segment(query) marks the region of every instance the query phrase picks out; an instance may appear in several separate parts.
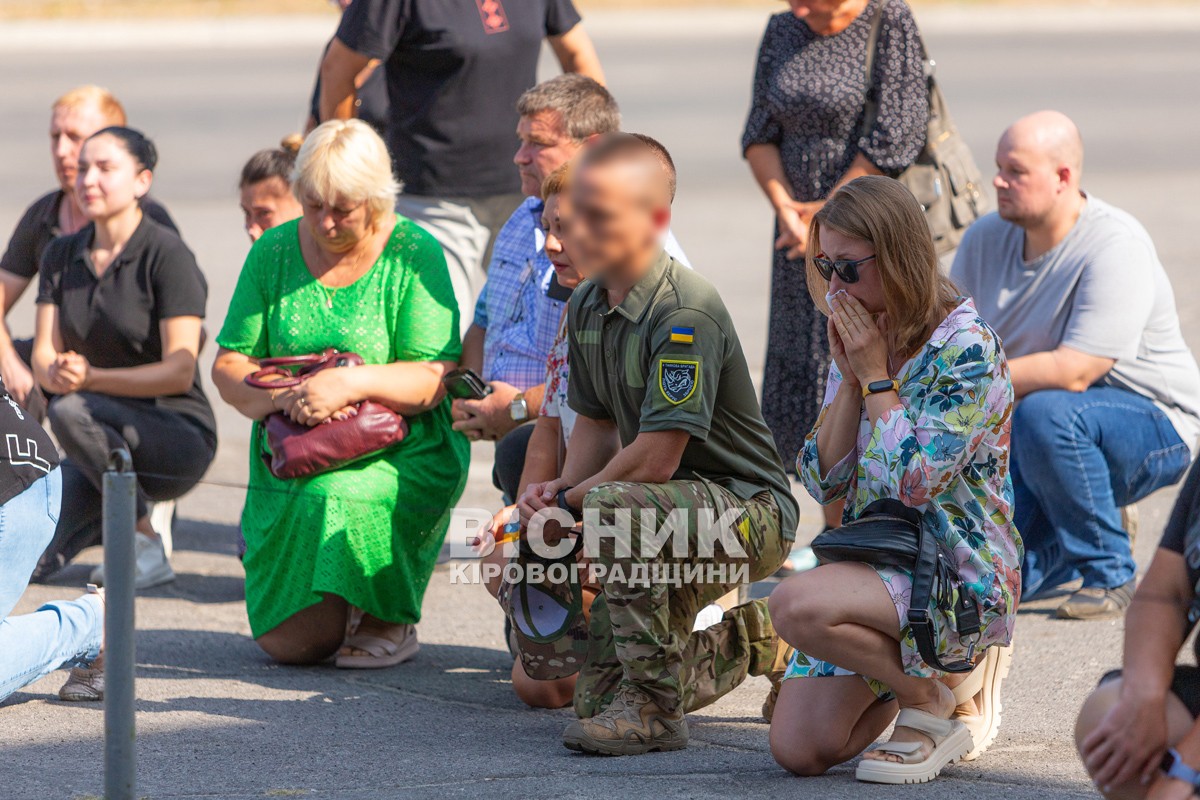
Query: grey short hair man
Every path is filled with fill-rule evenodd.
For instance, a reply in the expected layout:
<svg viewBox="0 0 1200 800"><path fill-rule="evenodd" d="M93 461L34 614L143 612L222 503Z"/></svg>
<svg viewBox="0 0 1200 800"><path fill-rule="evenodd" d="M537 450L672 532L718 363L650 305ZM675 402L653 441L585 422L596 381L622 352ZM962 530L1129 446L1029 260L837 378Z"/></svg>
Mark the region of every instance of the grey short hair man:
<svg viewBox="0 0 1200 800"><path fill-rule="evenodd" d="M605 88L586 76L577 74L563 74L539 84L523 93L517 103L517 111L521 117L534 117L545 112L557 113L563 133L576 143L581 143L594 136L619 130L621 122L620 110L613 96Z"/></svg>
<svg viewBox="0 0 1200 800"><path fill-rule="evenodd" d="M498 440L494 482L510 503L518 493L525 452L532 426L523 424L537 416L543 401L546 360L555 340L565 306L564 297L552 291L554 270L543 249L541 188L545 178L576 155L588 139L619 130L621 119L617 102L604 87L582 75L564 74L542 83L525 92L518 100L520 145L513 159L521 178L521 187L527 198L498 234L484 289L476 305L475 318L464 339L462 364L477 371L494 390L485 400L455 401L455 427L473 439ZM687 263L674 238L667 238L666 247L677 260ZM674 167L664 160L664 169L674 185Z"/></svg>
<svg viewBox="0 0 1200 800"><path fill-rule="evenodd" d="M1131 216L1080 189L1084 145L1073 121L1057 111L1040 111L1015 122L1002 136L996 152L998 209L969 228L954 261L952 279L975 299L978 311L1002 337L1019 403L1013 415L1011 450L1015 523L1025 543L1022 601L1082 576L1083 586L1057 609L1060 618L1097 619L1120 616L1132 598L1136 567L1120 509L1183 477L1200 431L1200 370L1182 335L1171 284L1146 230Z"/></svg>
<svg viewBox="0 0 1200 800"><path fill-rule="evenodd" d="M455 401L455 426L470 438L499 441L494 481L510 502L515 496L531 425L522 424L536 417L543 400L546 358L554 341L565 302L545 295L554 270L543 249L541 187L546 177L575 156L589 138L620 129L620 106L602 85L582 75L563 74L530 88L517 101L519 146L513 158L526 198L497 235L485 285L476 305L473 321L464 337L462 364L476 371L492 386L492 394L480 401Z"/></svg>

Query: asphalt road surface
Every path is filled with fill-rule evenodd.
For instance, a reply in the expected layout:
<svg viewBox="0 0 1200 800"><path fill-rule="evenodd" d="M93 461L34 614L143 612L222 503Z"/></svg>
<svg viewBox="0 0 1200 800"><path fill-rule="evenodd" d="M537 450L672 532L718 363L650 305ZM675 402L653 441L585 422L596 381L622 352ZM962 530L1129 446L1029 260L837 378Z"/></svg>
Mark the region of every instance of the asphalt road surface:
<svg viewBox="0 0 1200 800"><path fill-rule="evenodd" d="M413 663L378 672L283 668L270 664L249 638L236 548L249 423L221 405L214 392L223 445L206 483L180 503L174 584L145 593L138 605L140 795L151 797L259 798L287 796L348 799L394 797L726 797L730 796L893 797L901 791L855 783L849 766L818 779L794 779L773 764L758 711L767 683L758 678L692 718L692 744L687 751L629 760L570 755L557 741L569 713L528 711L511 694L499 609L478 586L452 585L448 567L434 575L420 632L423 649ZM184 22L151 26L0 25L0 236L5 236L24 207L53 184L46 139L49 103L71 85L90 82L110 87L125 101L133 124L155 137L162 157L154 194L168 205L209 279L209 331L218 329L247 246L237 205L236 180L243 159L301 125L320 46L333 27L332 19L276 22ZM1174 284L1187 335L1200 346L1195 187L1200 177L1200 64L1195 55L1200 16L1190 12L943 11L919 13L955 118L985 170L1000 130L1020 114L1052 106L1077 120L1087 143L1085 184L1091 192L1135 214L1152 233ZM752 366L760 370L765 340L771 217L739 156L738 139L746 110L757 41L769 10L598 13L588 20L629 130L649 132L671 148L680 172L674 228L695 266L717 283L731 309ZM1093 795L1069 743L1074 713L1099 674L1119 662L1122 624L1056 622L1050 601L1021 612L1014 672L1005 687L1004 724L997 744L981 761L951 768L933 786L903 791L924 797L1068 798ZM77 798L102 791L102 708L62 704L52 697L63 677L56 675L32 685L0 707L0 799ZM1143 503L1137 553L1147 562L1173 498L1169 490ZM488 447L479 445L464 506L491 508L499 501L488 480ZM57 586L30 589L17 611L73 593L87 575L81 564ZM25 299L14 316L14 332L31 332L32 307ZM817 521L810 503L803 523L810 536Z"/></svg>

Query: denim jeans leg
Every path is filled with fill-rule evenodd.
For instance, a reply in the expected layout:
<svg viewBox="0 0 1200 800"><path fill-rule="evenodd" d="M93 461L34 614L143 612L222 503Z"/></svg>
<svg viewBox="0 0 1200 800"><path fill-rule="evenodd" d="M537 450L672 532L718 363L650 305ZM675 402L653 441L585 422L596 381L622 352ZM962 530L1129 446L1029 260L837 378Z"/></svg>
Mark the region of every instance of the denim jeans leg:
<svg viewBox="0 0 1200 800"><path fill-rule="evenodd" d="M61 473L57 468L0 507L0 615L0 700L25 685L63 666L90 661L98 655L103 635L103 613L99 598L91 595L75 601L48 603L34 613L15 617L8 616L27 586L29 577L42 551L54 533L61 502Z"/></svg>
<svg viewBox="0 0 1200 800"><path fill-rule="evenodd" d="M1079 578L1078 570L1064 559L1062 549L1059 545L1053 526L1027 482L1021 476L1021 463L1014 450L1010 455L1010 473L1012 477L1014 490L1014 525L1021 536L1025 550L1021 579L1022 587L1022 600L1035 598L1038 594Z"/></svg>
<svg viewBox="0 0 1200 800"><path fill-rule="evenodd" d="M98 657L102 644L104 611L98 595L86 595L74 601L58 601L47 603L33 613L8 618L0 622L0 701L21 688L61 668L85 664Z"/></svg>
<svg viewBox="0 0 1200 800"><path fill-rule="evenodd" d="M61 470L57 468L0 507L0 620L8 616L25 591L38 560L55 533L61 503L62 481Z"/></svg>
<svg viewBox="0 0 1200 800"><path fill-rule="evenodd" d="M1067 581L1078 572L1087 587L1114 588L1132 580L1136 570L1127 533L1122 528L1119 508L1181 478L1191 454L1166 417L1148 398L1116 387L1094 387L1082 393L1052 390L1033 393L1018 403L1013 422L1012 457L1020 465L1013 475L1018 506L1022 497L1034 497L1047 523L1020 530L1027 548L1023 578L1027 598ZM1018 520L1027 515L1018 507Z"/></svg>

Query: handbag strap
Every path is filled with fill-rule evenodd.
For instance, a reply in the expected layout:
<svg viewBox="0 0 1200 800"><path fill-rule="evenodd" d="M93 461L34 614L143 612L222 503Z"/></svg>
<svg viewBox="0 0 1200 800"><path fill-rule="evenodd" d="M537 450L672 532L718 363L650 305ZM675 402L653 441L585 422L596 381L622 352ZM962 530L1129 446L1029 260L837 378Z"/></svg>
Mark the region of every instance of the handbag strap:
<svg viewBox="0 0 1200 800"><path fill-rule="evenodd" d="M866 138L874 124L878 115L877 85L874 76L874 67L877 55L879 37L882 26L884 12L889 0L880 0L873 14L867 40L865 58L866 90L862 125L859 132L859 140ZM923 67L929 87L929 95L930 111L932 111L933 96L935 80L929 65L928 53L922 35L917 35Z"/></svg>
<svg viewBox="0 0 1200 800"><path fill-rule="evenodd" d="M959 636L975 636L981 631L978 607L962 585L956 568L950 563L932 531L922 524L918 539L919 552L913 575L910 605L907 617L921 659L931 668L944 672L962 673L971 671L974 667L970 660L952 664L944 664L938 654L936 624L929 608L936 584L939 602L952 583L957 585L959 598L953 609L947 609L954 617Z"/></svg>
<svg viewBox="0 0 1200 800"><path fill-rule="evenodd" d="M318 366L326 363L339 354L336 349L330 348L320 353L266 358L259 361L259 369L244 378L244 383L254 388L265 389L290 388L298 385ZM302 368L298 375L291 370L297 367Z"/></svg>
<svg viewBox="0 0 1200 800"><path fill-rule="evenodd" d="M259 367L288 367L307 366L322 363L338 353L337 349L329 348L320 353L316 353L266 358L259 361Z"/></svg>

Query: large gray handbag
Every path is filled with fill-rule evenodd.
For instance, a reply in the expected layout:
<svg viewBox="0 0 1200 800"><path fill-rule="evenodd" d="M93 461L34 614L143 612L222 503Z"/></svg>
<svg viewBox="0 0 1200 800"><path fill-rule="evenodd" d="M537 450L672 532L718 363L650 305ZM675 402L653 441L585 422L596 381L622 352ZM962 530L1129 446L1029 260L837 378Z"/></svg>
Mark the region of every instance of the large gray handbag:
<svg viewBox="0 0 1200 800"><path fill-rule="evenodd" d="M915 161L898 178L922 204L939 256L957 248L966 227L991 209L984 190L982 175L968 147L955 126L944 97L935 79L935 62L929 58L922 39L921 48L928 88L929 107L926 142ZM873 72L884 8L889 0L881 0L873 17L867 45L866 70L868 88L861 134L867 135L876 122L878 111L877 89Z"/></svg>

